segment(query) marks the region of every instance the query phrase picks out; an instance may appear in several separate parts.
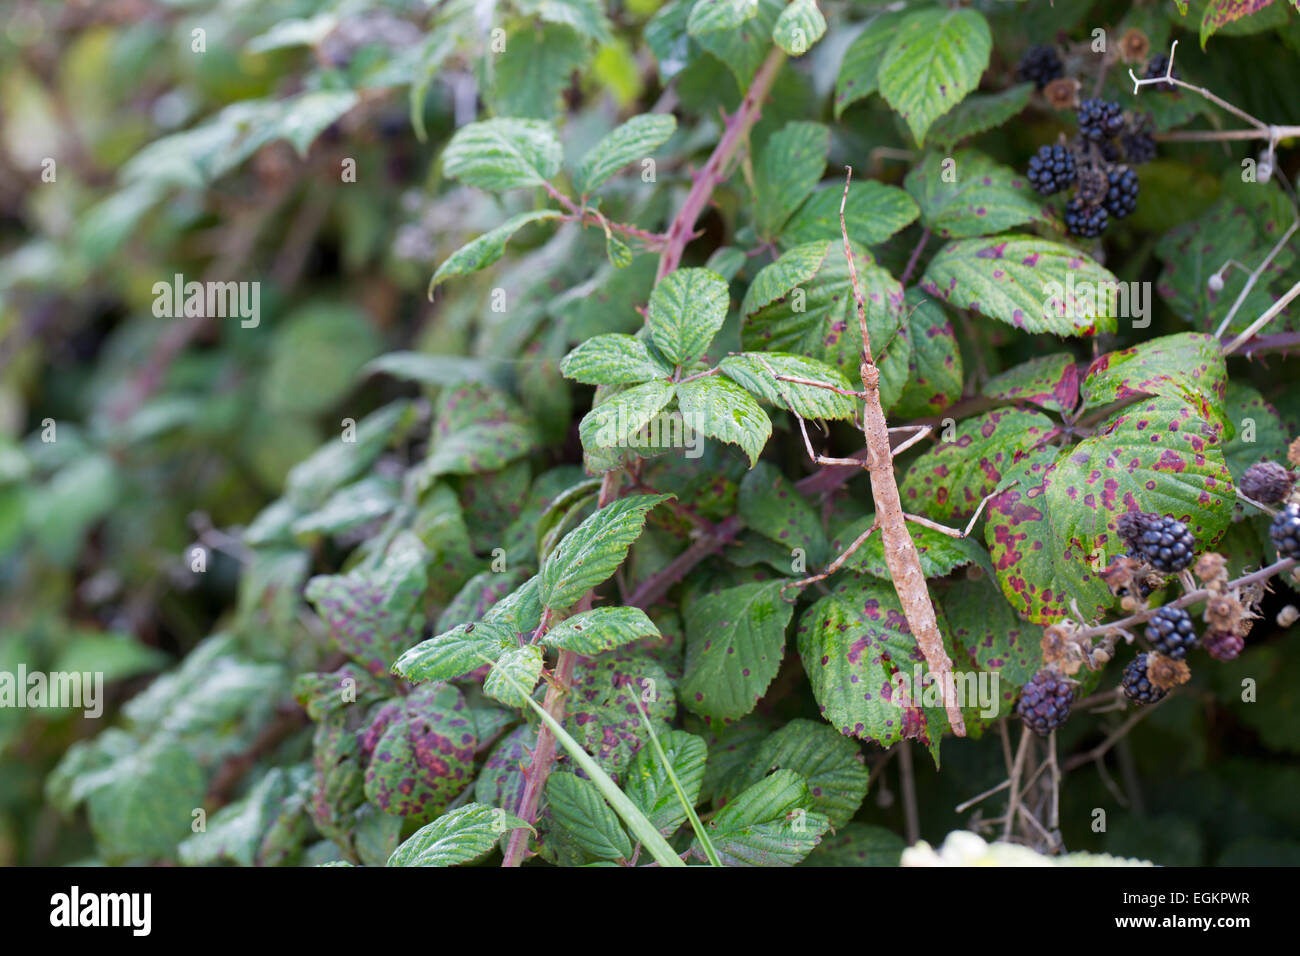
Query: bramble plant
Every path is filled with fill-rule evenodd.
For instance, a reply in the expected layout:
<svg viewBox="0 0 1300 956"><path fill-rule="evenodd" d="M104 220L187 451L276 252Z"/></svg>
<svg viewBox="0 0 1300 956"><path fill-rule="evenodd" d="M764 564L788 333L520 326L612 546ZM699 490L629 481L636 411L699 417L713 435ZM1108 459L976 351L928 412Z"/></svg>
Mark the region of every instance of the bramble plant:
<svg viewBox="0 0 1300 956"><path fill-rule="evenodd" d="M1101 853L1165 863L1300 863L1294 803L1300 652L1290 634L1300 566L1300 423L1296 155L1300 4L1097 0L847 3L806 0L502 0L498 3L142 4L153 16L23 2L4 36L6 219L0 274L4 427L0 435L0 578L13 594L0 618L0 767L0 861L278 865L892 865L1037 852L1077 863ZM107 681L106 727L81 718L53 689L64 674Z"/></svg>

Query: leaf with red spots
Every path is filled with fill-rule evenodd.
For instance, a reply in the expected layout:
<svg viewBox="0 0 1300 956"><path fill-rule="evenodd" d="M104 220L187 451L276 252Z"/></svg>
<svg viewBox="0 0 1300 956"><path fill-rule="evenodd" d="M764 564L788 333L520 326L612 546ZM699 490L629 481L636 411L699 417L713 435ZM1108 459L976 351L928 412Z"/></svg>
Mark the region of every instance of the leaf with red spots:
<svg viewBox="0 0 1300 956"><path fill-rule="evenodd" d="M1048 409L1063 412L1072 412L1078 403L1080 374L1074 358L1070 353L1057 353L1032 359L989 380L980 391L994 401L1026 402Z"/></svg>
<svg viewBox="0 0 1300 956"><path fill-rule="evenodd" d="M819 567L827 556L827 539L821 520L813 506L802 497L791 482L774 466L761 461L741 482L739 497L739 513L746 526L759 532L782 548L783 567L789 568L794 548L802 549L808 566Z"/></svg>
<svg viewBox="0 0 1300 956"><path fill-rule="evenodd" d="M783 656L786 631L794 606L781 598L782 580L745 584L695 598L687 607L685 617L687 640L685 671L681 687L682 703L694 713L714 718L738 718L750 713L775 677Z"/></svg>
<svg viewBox="0 0 1300 956"><path fill-rule="evenodd" d="M997 677L997 713L965 711L968 727L984 725L1009 713L1018 696L1018 691L1042 665L1041 640L1042 630L1037 626L1025 624L1002 596L991 578L957 581L944 595L943 605L951 628L951 637L960 652L953 666L959 671L972 667Z"/></svg>
<svg viewBox="0 0 1300 956"><path fill-rule="evenodd" d="M1098 293L1117 282L1114 275L1083 253L1061 243L1015 234L986 238L963 239L948 243L932 259L920 285L926 292L954 306L992 317L1029 332L1049 332L1064 336L1089 335L1116 330L1115 316L1106 314L1110 298Z"/></svg>
<svg viewBox="0 0 1300 956"><path fill-rule="evenodd" d="M1137 346L1099 356L1088 368L1081 386L1085 407L1095 408L1117 401L1148 395L1161 395L1187 401L1199 407L1202 415L1223 419L1227 371L1219 341L1211 335L1195 333L1182 333L1153 339Z"/></svg>
<svg viewBox="0 0 1300 956"><path fill-rule="evenodd" d="M903 393L893 410L895 414L904 418L924 417L941 412L959 399L963 390L963 366L954 329L943 308L916 287L906 291L905 302L908 313L908 336L911 344L908 381Z"/></svg>
<svg viewBox="0 0 1300 956"><path fill-rule="evenodd" d="M1206 5L1200 26L1200 43L1203 50L1209 38L1219 31L1248 17L1258 16L1258 20L1239 32L1257 32L1285 26L1287 19L1284 3L1277 3L1274 8L1275 0L1209 0ZM1268 13L1261 13L1272 6Z"/></svg>
<svg viewBox="0 0 1300 956"><path fill-rule="evenodd" d="M428 821L439 815L454 798L472 782L474 754L477 742L475 727L460 691L450 684L430 684L379 709L362 739L362 751L370 755L365 777L365 793L368 800L390 814Z"/></svg>
<svg viewBox="0 0 1300 956"><path fill-rule="evenodd" d="M825 722L796 718L767 737L759 747L741 777L739 784L742 788L756 784L774 770L782 768L794 771L806 779L811 796L811 809L827 816L835 828L843 827L857 811L866 795L869 777L859 745L839 734Z"/></svg>
<svg viewBox="0 0 1300 956"><path fill-rule="evenodd" d="M1252 465L1261 461L1285 462L1292 431L1284 425L1276 409L1253 387L1232 381L1228 386L1225 402L1225 417L1235 428L1235 435L1223 447L1225 458L1235 484L1239 484L1242 474Z"/></svg>
<svg viewBox="0 0 1300 956"><path fill-rule="evenodd" d="M937 235L944 238L962 238L993 235L1026 223L1041 223L1059 231L1060 227L1051 213L1051 208L1031 187L1023 175L975 150L962 150L951 156L931 152L905 177L905 187L920 206L922 222Z"/></svg>
<svg viewBox="0 0 1300 956"><path fill-rule="evenodd" d="M1126 550L1116 531L1117 516L1132 510L1171 516L1185 523L1195 538L1198 550L1212 547L1231 520L1235 496L1220 444L1222 426L1202 419L1193 406L1167 397L1156 397L1125 408L1101 425L1097 433L1061 456L1047 476L1046 504L1052 515L1053 542L1058 549L1075 549L1096 567L1105 567L1111 557Z"/></svg>
<svg viewBox="0 0 1300 956"><path fill-rule="evenodd" d="M677 711L673 683L660 664L647 656L621 653L604 654L582 662L576 667L563 723L564 729L617 781L625 771L631 759L649 739L636 705L639 700L660 736L667 732Z"/></svg>
<svg viewBox="0 0 1300 956"><path fill-rule="evenodd" d="M965 519L972 515L982 499L996 488L1013 465L1057 434L1057 427L1049 417L1036 411L1008 408L989 412L962 422L951 437L941 432L940 441L913 462L899 488L904 510L940 520Z"/></svg>

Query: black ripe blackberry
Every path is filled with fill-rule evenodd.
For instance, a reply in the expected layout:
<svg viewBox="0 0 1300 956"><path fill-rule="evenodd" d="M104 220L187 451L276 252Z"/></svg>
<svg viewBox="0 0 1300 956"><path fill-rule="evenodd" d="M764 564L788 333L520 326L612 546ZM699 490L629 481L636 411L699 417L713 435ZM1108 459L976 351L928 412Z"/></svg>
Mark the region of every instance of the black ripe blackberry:
<svg viewBox="0 0 1300 956"><path fill-rule="evenodd" d="M1136 165L1146 163L1155 158L1157 153L1155 140L1150 133L1142 131L1122 134L1121 141L1124 155L1128 163Z"/></svg>
<svg viewBox="0 0 1300 956"><path fill-rule="evenodd" d="M1165 54L1158 54L1150 59L1143 78L1152 79L1169 75L1175 78L1181 78L1177 71L1169 72L1169 57ZM1165 92L1172 92L1177 89L1173 84L1167 83L1153 84L1153 89Z"/></svg>
<svg viewBox="0 0 1300 956"><path fill-rule="evenodd" d="M1231 631L1207 631L1203 641L1203 646L1210 656L1219 661L1229 661L1235 659L1245 647L1245 639Z"/></svg>
<svg viewBox="0 0 1300 956"><path fill-rule="evenodd" d="M1288 503L1278 514L1272 523L1270 530L1270 537L1277 550L1279 558L1300 559L1300 504Z"/></svg>
<svg viewBox="0 0 1300 956"><path fill-rule="evenodd" d="M1293 483L1293 479L1289 471L1283 466L1274 462L1260 462L1249 467L1242 477L1240 486L1243 493L1253 500L1267 504L1278 504L1288 495Z"/></svg>
<svg viewBox="0 0 1300 956"><path fill-rule="evenodd" d="M1068 202L1065 209L1065 220L1068 231L1073 235L1085 238L1096 238L1108 227L1108 215L1104 207L1089 205L1076 196Z"/></svg>
<svg viewBox="0 0 1300 956"><path fill-rule="evenodd" d="M1144 653L1131 660L1124 670L1121 685L1123 692L1129 699L1142 704L1152 704L1163 698L1167 693L1152 684L1147 675L1148 655Z"/></svg>
<svg viewBox="0 0 1300 956"><path fill-rule="evenodd" d="M1136 210L1139 187L1137 175L1133 170L1123 167L1117 167L1110 170L1108 176L1108 191L1103 204L1110 216L1120 220Z"/></svg>
<svg viewBox="0 0 1300 956"><path fill-rule="evenodd" d="M1074 695L1074 686L1059 674L1051 670L1041 670L1034 675L1024 687L1017 708L1017 712L1026 725L1041 736L1046 736L1064 724L1068 718Z"/></svg>
<svg viewBox="0 0 1300 956"><path fill-rule="evenodd" d="M1099 143L1117 136L1124 127L1124 119L1121 108L1118 103L1097 98L1083 100L1077 111L1079 133L1085 138Z"/></svg>
<svg viewBox="0 0 1300 956"><path fill-rule="evenodd" d="M1158 571L1168 574L1176 573L1188 567L1194 558L1195 540L1189 529L1179 520L1153 514L1127 513L1119 517L1117 524L1120 536L1135 554L1142 556Z"/></svg>
<svg viewBox="0 0 1300 956"><path fill-rule="evenodd" d="M1042 90L1049 82L1063 76L1064 68L1055 48L1051 46L1038 45L1028 48L1020 60L1016 72L1016 78L1021 81L1032 81L1038 90Z"/></svg>
<svg viewBox="0 0 1300 956"><path fill-rule="evenodd" d="M1145 632L1147 638L1158 652L1173 660L1180 660L1186 657L1187 652L1197 645L1198 639L1193 622L1189 614L1183 609L1170 606L1166 606L1158 609L1149 621Z"/></svg>
<svg viewBox="0 0 1300 956"><path fill-rule="evenodd" d="M1076 170L1073 155L1065 146L1059 144L1052 146L1042 146L1029 161L1027 172L1027 178L1035 190L1042 195L1051 195L1076 182Z"/></svg>

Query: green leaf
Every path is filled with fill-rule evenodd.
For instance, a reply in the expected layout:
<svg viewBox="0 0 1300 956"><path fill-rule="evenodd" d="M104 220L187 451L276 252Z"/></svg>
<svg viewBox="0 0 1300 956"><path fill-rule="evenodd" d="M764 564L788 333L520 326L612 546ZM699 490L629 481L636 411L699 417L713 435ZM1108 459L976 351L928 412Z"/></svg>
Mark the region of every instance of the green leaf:
<svg viewBox="0 0 1300 956"><path fill-rule="evenodd" d="M585 415L579 425L579 434L583 445L587 450L604 448L641 447L628 440L654 419L671 400L674 394L674 387L667 380L653 380L611 395Z"/></svg>
<svg viewBox="0 0 1300 956"><path fill-rule="evenodd" d="M1285 461L1292 433L1283 423L1276 409L1265 400L1257 389L1239 382L1230 382L1224 402L1225 419L1235 426L1235 435L1223 447L1226 462L1236 485L1240 484L1241 477L1250 466L1261 461ZM78 668L59 668L73 670Z"/></svg>
<svg viewBox="0 0 1300 956"><path fill-rule="evenodd" d="M245 797L221 808L206 821L206 829L189 835L177 848L182 865L193 866L215 865L228 862L247 867L253 866L264 835L275 819L280 806L289 798L289 779L285 771L279 768L272 768L256 783Z"/></svg>
<svg viewBox="0 0 1300 956"><path fill-rule="evenodd" d="M827 25L823 15L817 6L816 0L794 0L783 10L774 27L772 37L774 43L790 56L803 56L824 35Z"/></svg>
<svg viewBox="0 0 1300 956"><path fill-rule="evenodd" d="M1082 384L1082 394L1086 408L1097 408L1116 401L1148 395L1162 395L1187 401L1200 407L1203 416L1223 419L1227 379L1227 369L1218 339L1208 334L1180 333L1150 340L1131 348L1103 355L1094 360L1088 368Z"/></svg>
<svg viewBox="0 0 1300 956"><path fill-rule="evenodd" d="M882 826L851 822L831 836L826 837L801 865L832 867L897 867L906 844L902 837Z"/></svg>
<svg viewBox="0 0 1300 956"><path fill-rule="evenodd" d="M619 126L604 137L585 155L574 176L574 188L581 196L591 193L627 164L647 158L670 138L676 129L676 119L670 114L640 114Z"/></svg>
<svg viewBox="0 0 1300 956"><path fill-rule="evenodd" d="M560 610L571 606L586 592L608 579L623 562L632 543L641 535L648 511L673 495L632 495L618 500L599 510L566 536L547 560L541 571L539 599L545 607Z"/></svg>
<svg viewBox="0 0 1300 956"><path fill-rule="evenodd" d="M754 17L758 11L758 4L752 0L696 0L687 23L687 29L690 36L697 37L703 34L723 30L733 30Z"/></svg>
<svg viewBox="0 0 1300 956"><path fill-rule="evenodd" d="M1022 83L993 94L972 94L950 111L937 119L927 134L930 141L940 148L950 148L963 140L998 127L1019 114L1027 107L1035 88L1033 83Z"/></svg>
<svg viewBox="0 0 1300 956"><path fill-rule="evenodd" d="M676 391L679 408L686 423L694 430L720 441L740 446L753 466L771 435L771 422L759 404L747 391L728 379L718 376L714 376L677 384Z"/></svg>
<svg viewBox="0 0 1300 956"><path fill-rule="evenodd" d="M883 242L914 221L919 214L919 208L905 190L873 180L865 180L854 184L845 203L845 226L852 242L871 247ZM785 248L821 240L842 241L839 214L843 186L833 185L818 190L809 197L781 230L779 241Z"/></svg>
<svg viewBox="0 0 1300 956"><path fill-rule="evenodd" d="M809 419L852 420L855 409L855 399L826 388L780 380L773 376L787 376L825 383L846 391L852 391L853 387L839 369L817 360L786 353L747 352L728 356L721 361L720 367L727 376L766 401Z"/></svg>
<svg viewBox="0 0 1300 956"><path fill-rule="evenodd" d="M899 26L879 65L878 81L881 94L906 122L918 144L923 146L926 132L937 118L950 110L978 85L980 76L988 65L992 42L987 22L975 9L921 9L908 15Z"/></svg>
<svg viewBox="0 0 1300 956"><path fill-rule="evenodd" d="M330 439L315 452L290 470L286 479L286 496L292 504L304 509L319 507L334 490L358 478L379 456L384 449L404 432L414 418L414 403L400 399L372 413L357 423L353 441L343 441L341 436Z"/></svg>
<svg viewBox="0 0 1300 956"><path fill-rule="evenodd" d="M908 337L911 347L907 385L894 408L895 414L905 419L924 417L939 413L960 399L964 389L963 364L954 329L942 307L915 287L906 291L905 302L908 313Z"/></svg>
<svg viewBox="0 0 1300 956"><path fill-rule="evenodd" d="M782 769L751 786L720 810L708 823L707 828L724 866L793 866L813 850L831 824L823 814L807 811L812 802L807 783L795 771ZM691 851L702 857L697 841Z"/></svg>
<svg viewBox="0 0 1300 956"><path fill-rule="evenodd" d="M906 176L905 187L920 206L922 221L939 236L946 238L961 238L991 235L1028 222L1039 222L1055 226L1055 222L1041 198L1031 188L1022 175L973 150L963 150L951 157L932 152Z"/></svg>
<svg viewBox="0 0 1300 956"><path fill-rule="evenodd" d="M644 813L661 834L668 837L685 822L688 815L678 796L663 762L658 757L653 747L642 747L633 758L623 776L623 787L626 794ZM698 803L706 765L707 748L703 739L685 731L673 730L661 736L660 744L688 802L693 806Z"/></svg>
<svg viewBox="0 0 1300 956"><path fill-rule="evenodd" d="M602 607L579 613L550 628L541 638L541 642L547 646L591 656L646 638L660 638L659 630L642 609L631 607Z"/></svg>
<svg viewBox="0 0 1300 956"><path fill-rule="evenodd" d="M771 38L776 23L785 5L784 0L697 0L691 15L691 24L698 24L698 29L688 26L688 34L700 46L730 69L741 89L747 88L762 61L771 49ZM740 22L723 26L737 14L725 12L721 15L702 12L713 6L730 7L739 12Z"/></svg>
<svg viewBox="0 0 1300 956"><path fill-rule="evenodd" d="M777 673L783 654L786 628L794 608L781 597L781 587L786 582L779 580L746 584L696 598L687 608L685 619L687 639L685 670L681 685L681 700L693 712L713 718L739 718L752 711Z"/></svg>
<svg viewBox="0 0 1300 956"><path fill-rule="evenodd" d="M455 133L444 150L442 160L444 173L449 177L478 188L494 191L541 185L559 171L562 158L562 148L551 125L537 120L497 118L468 124Z"/></svg>
<svg viewBox="0 0 1300 956"><path fill-rule="evenodd" d="M837 77L834 101L835 118L839 118L848 106L876 91L878 84L878 71L882 56L893 41L898 27L908 13L904 10L883 13L873 18L848 47L844 55Z"/></svg>
<svg viewBox="0 0 1300 956"><path fill-rule="evenodd" d="M826 166L826 156L829 145L829 129L822 124L807 122L790 122L770 137L759 153L754 170L757 227L760 235L767 238L774 238L786 221L816 187Z"/></svg>
<svg viewBox="0 0 1300 956"><path fill-rule="evenodd" d="M869 777L860 747L824 722L797 718L767 737L759 747L741 782L746 787L760 782L773 770L784 769L793 771L805 779L810 792L810 809L827 816L832 826L838 829L848 823L857 811L866 795Z"/></svg>
<svg viewBox="0 0 1300 956"><path fill-rule="evenodd" d="M1058 433L1054 422L1041 412L1008 408L996 410L962 421L950 440L941 440L913 462L899 488L904 508L910 512L924 514L937 520L966 519L972 515L982 499L996 488L1018 462Z"/></svg>
<svg viewBox="0 0 1300 956"><path fill-rule="evenodd" d="M648 310L648 326L654 344L668 361L676 365L684 365L704 354L726 318L730 302L727 284L720 276L706 269L690 268L676 270L659 281L651 294Z"/></svg>
<svg viewBox="0 0 1300 956"><path fill-rule="evenodd" d="M957 240L949 243L931 260L921 286L928 293L955 306L1000 320L1028 332L1050 332L1060 335L1091 335L1116 329L1115 315L1107 315L1106 302L1097 302L1093 290L1101 288L1100 283L1117 284L1116 278L1107 270L1074 248L1050 241L1018 235Z"/></svg>
<svg viewBox="0 0 1300 956"><path fill-rule="evenodd" d="M641 340L629 335L609 334L594 337L584 342L565 356L560 367L565 377L587 384L635 384L670 376L672 371L661 366Z"/></svg>
<svg viewBox="0 0 1300 956"><path fill-rule="evenodd" d="M742 478L738 500L738 511L746 526L757 531L778 544L789 553L794 548L802 549L808 565L819 568L826 557L827 544L826 535L817 511L799 493L793 484L774 466L766 462L761 462Z"/></svg>
<svg viewBox="0 0 1300 956"><path fill-rule="evenodd" d="M570 27L557 24L523 23L509 31L506 41L507 53L493 58L494 72L487 98L498 115L551 121L563 112L562 95L574 72L588 60L587 43Z"/></svg>
<svg viewBox="0 0 1300 956"><path fill-rule="evenodd" d="M631 860L633 853L632 845L616 814L605 801L596 785L571 773L553 773L547 782L547 805L556 823L565 829L581 849L598 859L619 860Z"/></svg>
<svg viewBox="0 0 1300 956"><path fill-rule="evenodd" d="M459 429L439 440L432 453L418 466L419 474L425 485L442 475L469 475L495 472L512 462L527 455L540 446L540 438L535 428L526 423L506 420L478 422Z"/></svg>
<svg viewBox="0 0 1300 956"><path fill-rule="evenodd" d="M362 375L386 374L405 381L412 381L431 386L457 385L467 382L476 382L482 384L496 384L497 378L488 362L461 355L437 355L411 351L397 351L384 354L370 361L362 370Z"/></svg>
<svg viewBox="0 0 1300 956"><path fill-rule="evenodd" d="M505 811L479 803L471 803L444 814L416 831L393 852L385 865L394 867L431 866L447 867L473 862L487 855L497 844L502 834L520 828L533 829L528 823Z"/></svg>
<svg viewBox="0 0 1300 956"><path fill-rule="evenodd" d="M994 401L1025 402L1056 411L1073 412L1078 403L1080 371L1072 353L1064 352L1034 358L987 381L980 391Z"/></svg>
<svg viewBox="0 0 1300 956"><path fill-rule="evenodd" d="M600 43L607 43L611 38L610 24L599 0L520 0L517 6L521 12L530 15L536 14L542 21L569 26L587 39Z"/></svg>
<svg viewBox="0 0 1300 956"><path fill-rule="evenodd" d="M918 553L923 574L927 578L946 576L959 567L974 564L992 574L993 570L986 553L975 538L955 538L936 530L912 524L908 529ZM892 575L885 560L883 537L877 532L867 539L843 567L891 581ZM874 512L849 524L839 531L831 549L832 553L841 553L875 521Z"/></svg>
<svg viewBox="0 0 1300 956"><path fill-rule="evenodd" d="M433 291L439 284L448 279L474 273L498 261L504 253L508 240L521 228L530 222L560 218L560 212L550 209L541 209L518 214L457 250L438 267L429 284L428 295L432 296Z"/></svg>
<svg viewBox="0 0 1300 956"><path fill-rule="evenodd" d="M544 651L539 645L527 644L508 649L498 657L495 664L483 684L483 693L511 707L525 707L524 694L531 694L540 676L544 661ZM506 673L511 677L510 682L505 679ZM517 691L519 687L525 688L524 692Z"/></svg>
<svg viewBox="0 0 1300 956"><path fill-rule="evenodd" d="M1042 667L1041 628L1024 623L998 591L992 579L986 578L956 581L944 596L943 606L953 640L974 668L999 674L1000 712L1007 713L1018 696L1017 691ZM958 657L956 667L962 663Z"/></svg>

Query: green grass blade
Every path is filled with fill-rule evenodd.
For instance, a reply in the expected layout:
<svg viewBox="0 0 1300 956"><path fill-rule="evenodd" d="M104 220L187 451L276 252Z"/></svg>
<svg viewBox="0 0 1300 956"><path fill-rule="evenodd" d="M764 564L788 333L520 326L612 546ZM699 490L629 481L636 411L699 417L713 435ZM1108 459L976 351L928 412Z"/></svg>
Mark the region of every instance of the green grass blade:
<svg viewBox="0 0 1300 956"><path fill-rule="evenodd" d="M685 811L693 829L702 846L711 865L717 867L723 866L692 804L687 798L669 761L658 740L657 735L639 699L635 700L642 721L649 734L652 745L672 784L680 802Z"/></svg>

